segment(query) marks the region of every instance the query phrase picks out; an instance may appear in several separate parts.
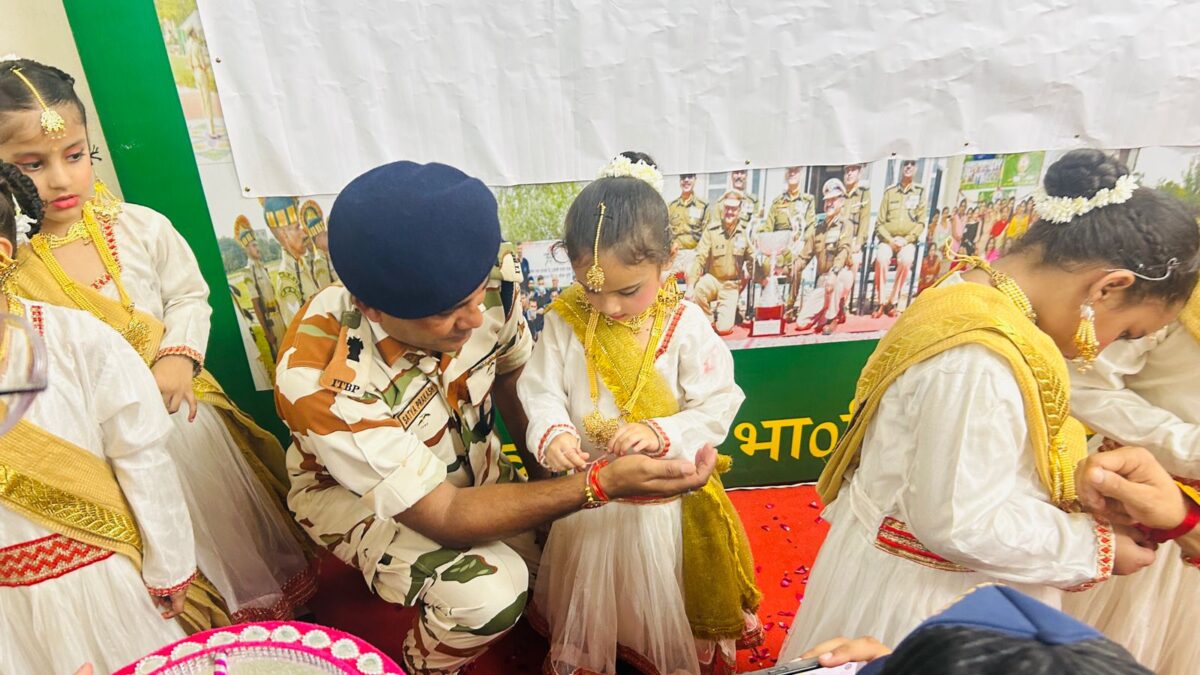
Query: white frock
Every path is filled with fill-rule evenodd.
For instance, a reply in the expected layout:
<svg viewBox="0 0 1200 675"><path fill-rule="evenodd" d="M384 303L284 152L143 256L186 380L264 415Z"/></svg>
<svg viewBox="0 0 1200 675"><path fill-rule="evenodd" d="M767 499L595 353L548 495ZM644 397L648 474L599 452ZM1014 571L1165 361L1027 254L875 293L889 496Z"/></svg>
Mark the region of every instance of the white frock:
<svg viewBox="0 0 1200 675"><path fill-rule="evenodd" d="M180 494L180 481L164 446L172 428L164 411L144 409L144 400L158 400L157 386L137 355L116 332L81 311L25 302L26 316L41 326L47 347L49 388L38 396L26 414L27 420L109 461L138 524L145 548L141 574L128 558L63 538L0 504L0 564L8 577L15 568L19 549L29 553L35 542L56 554L39 559L40 566L22 568L40 580L30 585L0 586L0 673L72 673L85 662L93 662L97 673L107 673L185 635L176 621L162 619L146 588L170 589L192 577L196 564L188 512Z"/></svg>
<svg viewBox="0 0 1200 675"><path fill-rule="evenodd" d="M195 528L197 557L202 571L221 593L235 622L292 618L293 610L311 597L315 581L304 553L291 528L290 517L254 476L216 408L200 403L195 421L189 423L186 403L170 418L175 428L167 446L178 467ZM209 337L211 308L208 303L209 290L191 250L166 217L146 207L126 203L114 228L116 252L122 271L122 282L137 308L159 318L165 325L161 351L185 353L202 361ZM119 297L115 284L107 282L99 290L112 299Z"/></svg>
<svg viewBox="0 0 1200 675"><path fill-rule="evenodd" d="M550 660L554 673L566 674L579 667L607 674L614 673L619 643L624 659L652 664L662 675L699 672L698 647L686 618L681 589L682 549L680 500L652 504L613 503L597 509L581 511L554 522L544 550L534 592L534 607L548 622L551 634ZM722 442L745 396L734 381L732 356L698 307L685 301L668 321L655 365L681 406L678 414L650 421L669 442L664 457L692 459L704 445ZM560 433L580 434L583 418L592 411L583 346L567 323L554 311L546 315L545 328L518 383L518 392L529 418L528 447L541 457L544 447ZM600 409L607 416L618 416L612 393L600 386ZM604 455L583 438L582 444L594 460ZM720 646L729 655L733 641Z"/></svg>
<svg viewBox="0 0 1200 675"><path fill-rule="evenodd" d="M1124 444L1148 448L1171 473L1183 479L1200 480L1200 343L1177 322L1142 340L1115 343L1104 351L1090 372L1075 376L1072 385L1072 413L1103 436ZM1143 665L1167 675L1183 675L1200 671L1200 640L1196 639L1200 620L1200 571L1182 562L1179 546L1171 542L1159 547L1153 566L1072 598L1063 604L1070 613L1098 628L1131 651Z"/></svg>
<svg viewBox="0 0 1200 675"><path fill-rule="evenodd" d="M1037 475L1020 392L1008 363L981 345L965 345L948 350L907 370L887 390L863 440L861 463L824 514L832 527L820 550L794 625L780 654L780 663L793 659L816 644L837 636L871 636L894 646L917 625L981 582L1003 582L1057 608L1063 591L1108 577L1112 564L1101 562L1100 543L1112 533L1085 514L1067 514L1052 504ZM902 556L923 550L970 571L949 571Z"/></svg>

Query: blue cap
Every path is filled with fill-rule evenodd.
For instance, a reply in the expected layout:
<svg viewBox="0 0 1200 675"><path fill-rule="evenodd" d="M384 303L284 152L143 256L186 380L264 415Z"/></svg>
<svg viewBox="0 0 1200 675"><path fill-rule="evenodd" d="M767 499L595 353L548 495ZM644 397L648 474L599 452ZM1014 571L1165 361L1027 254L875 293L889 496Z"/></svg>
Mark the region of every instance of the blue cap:
<svg viewBox="0 0 1200 675"><path fill-rule="evenodd" d="M328 217L328 243L331 260L346 288L364 304L397 318L414 319L441 313L462 302L480 287L496 264L501 238L495 195L481 181L445 164L400 161L375 168L352 180L337 197Z"/></svg>
<svg viewBox="0 0 1200 675"><path fill-rule="evenodd" d="M1006 586L984 586L973 591L945 610L923 622L905 638L906 642L924 630L938 626L959 626L991 631L1052 646L1064 645L1103 637L1097 630L1027 595ZM887 658L876 660L860 671L860 675L872 675L882 671Z"/></svg>

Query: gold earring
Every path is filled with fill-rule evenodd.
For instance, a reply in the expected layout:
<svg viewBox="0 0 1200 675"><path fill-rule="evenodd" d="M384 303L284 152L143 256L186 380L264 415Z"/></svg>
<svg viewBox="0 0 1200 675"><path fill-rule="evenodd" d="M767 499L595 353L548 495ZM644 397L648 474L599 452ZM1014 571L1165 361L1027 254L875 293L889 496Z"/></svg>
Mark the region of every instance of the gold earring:
<svg viewBox="0 0 1200 675"><path fill-rule="evenodd" d="M1081 319L1073 338L1074 345L1077 351L1076 363L1080 374L1088 371L1100 352L1100 344L1096 334L1095 321L1095 311L1090 301L1081 306Z"/></svg>

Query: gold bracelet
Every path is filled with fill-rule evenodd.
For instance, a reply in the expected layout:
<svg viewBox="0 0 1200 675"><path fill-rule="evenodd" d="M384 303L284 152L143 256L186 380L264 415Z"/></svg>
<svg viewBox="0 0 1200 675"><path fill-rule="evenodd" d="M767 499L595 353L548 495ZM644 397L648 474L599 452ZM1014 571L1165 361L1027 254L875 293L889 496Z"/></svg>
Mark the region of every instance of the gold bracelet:
<svg viewBox="0 0 1200 675"><path fill-rule="evenodd" d="M582 508L587 510L598 508L604 505L606 503L598 499L592 487L585 477L584 491L586 500Z"/></svg>

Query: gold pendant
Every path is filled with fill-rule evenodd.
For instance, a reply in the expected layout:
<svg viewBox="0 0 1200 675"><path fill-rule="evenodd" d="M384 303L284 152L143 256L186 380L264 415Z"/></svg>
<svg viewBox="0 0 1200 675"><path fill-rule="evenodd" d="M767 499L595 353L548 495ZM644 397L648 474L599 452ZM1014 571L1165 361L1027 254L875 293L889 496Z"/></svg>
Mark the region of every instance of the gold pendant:
<svg viewBox="0 0 1200 675"><path fill-rule="evenodd" d="M131 318L124 331L121 331L122 335L131 346L140 354L144 354L150 338L150 332L148 326L136 318Z"/></svg>
<svg viewBox="0 0 1200 675"><path fill-rule="evenodd" d="M584 431L590 441L597 447L606 447L608 443L616 433L619 427L619 420L603 416L598 409L595 409L583 419Z"/></svg>

